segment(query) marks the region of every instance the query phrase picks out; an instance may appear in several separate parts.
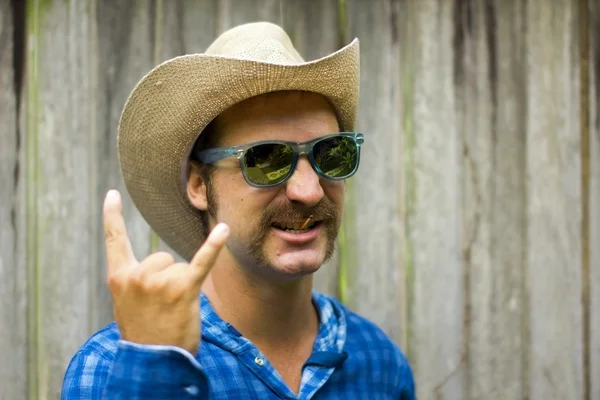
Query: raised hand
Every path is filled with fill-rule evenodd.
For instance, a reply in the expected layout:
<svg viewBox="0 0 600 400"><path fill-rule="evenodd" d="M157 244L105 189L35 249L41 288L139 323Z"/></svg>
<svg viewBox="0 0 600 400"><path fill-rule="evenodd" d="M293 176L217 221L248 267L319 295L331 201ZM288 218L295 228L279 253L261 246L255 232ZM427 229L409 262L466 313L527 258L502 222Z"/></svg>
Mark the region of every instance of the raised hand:
<svg viewBox="0 0 600 400"><path fill-rule="evenodd" d="M165 252L157 252L138 262L133 253L126 229L122 211L122 202L119 192L111 189L105 199L103 212L108 268L108 284L114 303L114 316L121 333L122 339L140 344L177 346L188 351L194 356L198 350L200 341L200 320L199 297L201 286L213 265L229 234L229 227L224 224L218 224L212 231L205 242L189 263L175 263L173 256Z"/></svg>

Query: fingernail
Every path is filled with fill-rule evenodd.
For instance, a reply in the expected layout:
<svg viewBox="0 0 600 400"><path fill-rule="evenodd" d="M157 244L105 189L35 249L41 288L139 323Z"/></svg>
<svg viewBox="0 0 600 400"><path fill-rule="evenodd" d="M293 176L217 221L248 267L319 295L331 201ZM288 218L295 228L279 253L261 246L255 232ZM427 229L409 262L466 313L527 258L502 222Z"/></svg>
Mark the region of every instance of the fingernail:
<svg viewBox="0 0 600 400"><path fill-rule="evenodd" d="M107 201L114 202L119 200L119 192L116 190L112 189L107 192L106 199Z"/></svg>
<svg viewBox="0 0 600 400"><path fill-rule="evenodd" d="M227 224L223 223L220 223L216 225L214 229L215 232L214 233L219 237L223 237L229 234L230 229Z"/></svg>

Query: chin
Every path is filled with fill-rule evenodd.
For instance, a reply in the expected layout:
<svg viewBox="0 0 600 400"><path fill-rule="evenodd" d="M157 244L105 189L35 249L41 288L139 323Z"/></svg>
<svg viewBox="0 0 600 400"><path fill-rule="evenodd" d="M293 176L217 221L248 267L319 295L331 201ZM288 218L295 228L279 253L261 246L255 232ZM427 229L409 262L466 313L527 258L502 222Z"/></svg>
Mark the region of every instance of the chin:
<svg viewBox="0 0 600 400"><path fill-rule="evenodd" d="M301 250L278 255L270 260L270 264L272 269L282 275L297 277L313 274L319 270L324 261L325 256L325 252L321 252Z"/></svg>

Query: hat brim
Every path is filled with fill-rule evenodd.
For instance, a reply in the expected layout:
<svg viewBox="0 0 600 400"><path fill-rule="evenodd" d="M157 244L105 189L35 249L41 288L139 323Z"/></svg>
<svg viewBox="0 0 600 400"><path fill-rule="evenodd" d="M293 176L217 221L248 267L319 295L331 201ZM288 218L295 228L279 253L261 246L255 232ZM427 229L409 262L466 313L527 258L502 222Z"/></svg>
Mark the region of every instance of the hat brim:
<svg viewBox="0 0 600 400"><path fill-rule="evenodd" d="M203 54L184 55L167 61L157 66L141 79L128 98L123 110L119 124L118 143L119 160L125 185L135 205L145 220L164 242L186 260L190 260L203 242L199 213L189 202L182 177L185 173L189 152L201 132L213 119L233 105L246 99L269 92L289 90L314 92L325 96L335 109L343 129L349 131L355 130L358 105L360 72L359 43L357 38L345 47L323 58L299 64L286 65Z"/></svg>

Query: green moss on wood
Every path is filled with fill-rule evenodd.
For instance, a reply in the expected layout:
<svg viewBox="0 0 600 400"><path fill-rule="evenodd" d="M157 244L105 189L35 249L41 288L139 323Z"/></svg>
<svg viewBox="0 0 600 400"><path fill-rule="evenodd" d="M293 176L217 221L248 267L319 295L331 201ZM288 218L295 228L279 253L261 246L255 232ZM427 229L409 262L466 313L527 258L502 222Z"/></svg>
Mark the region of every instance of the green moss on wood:
<svg viewBox="0 0 600 400"><path fill-rule="evenodd" d="M346 198L344 216L338 240L339 258L338 287L338 296L341 302L349 306L354 305L350 297L354 291L353 291L355 272L357 267L356 244L356 221L355 190L354 181L351 179L346 182Z"/></svg>
<svg viewBox="0 0 600 400"><path fill-rule="evenodd" d="M38 139L39 135L38 124L41 115L39 71L40 66L39 51L41 47L43 15L48 5L47 1L37 0L27 0L26 9L26 50L27 54L25 118L24 137L25 141L26 207L26 232L27 298L27 329L28 333L27 342L27 360L28 364L27 397L31 399L37 399L41 397L44 379L47 375L44 366L44 333L42 329L42 284L38 247L39 242L38 207L39 163Z"/></svg>
<svg viewBox="0 0 600 400"><path fill-rule="evenodd" d="M403 327L405 338L407 356L411 361L414 360L414 349L412 345L412 341L413 333L412 329L414 298L414 289L415 271L411 231L411 221L414 214L414 206L416 203L416 182L414 156L414 150L416 143L416 136L414 131L413 118L413 96L414 90L412 83L414 80L410 63L412 58L406 50L403 57L402 74L403 119L404 147L404 151L403 158L406 181L405 192L405 212L404 219L405 257L404 264L406 280L406 294L407 326Z"/></svg>

